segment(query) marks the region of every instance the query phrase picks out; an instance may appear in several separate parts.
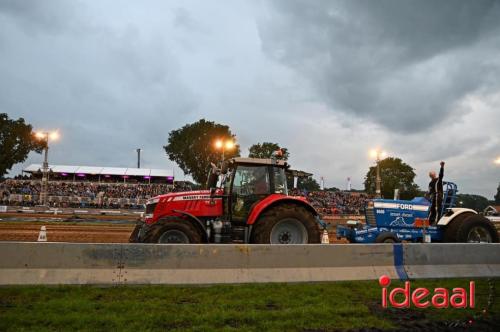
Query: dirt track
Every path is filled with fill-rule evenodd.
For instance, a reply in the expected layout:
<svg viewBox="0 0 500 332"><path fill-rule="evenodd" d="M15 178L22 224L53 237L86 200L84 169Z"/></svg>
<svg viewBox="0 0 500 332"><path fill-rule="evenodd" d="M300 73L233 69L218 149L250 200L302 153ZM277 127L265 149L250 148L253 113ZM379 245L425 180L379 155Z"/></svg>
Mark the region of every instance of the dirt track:
<svg viewBox="0 0 500 332"><path fill-rule="evenodd" d="M87 243L124 243L128 242L129 237L135 225L67 225L45 224L42 222L34 223L0 223L0 241L37 241L41 225L46 225L47 233L47 240L51 242L64 242ZM329 233L330 243L341 243L347 241L337 241L334 231Z"/></svg>
<svg viewBox="0 0 500 332"><path fill-rule="evenodd" d="M6 222L0 222L0 241L37 241L39 232L41 226L45 225L47 229L47 240L51 242L99 243L126 243L135 226L134 224L110 224L103 220L103 224L96 220L95 216L79 216L80 222L90 221L92 224L79 224L57 221L52 216L44 215L37 216L38 221L30 221L27 215L23 213L22 217L27 219L26 221L8 222L7 218L11 215L5 214L0 215ZM340 223L344 223L348 219L344 217L338 217L326 216L324 219L330 226L329 238L331 243L347 242L346 240L338 241L335 234L335 226ZM120 216L116 216L114 220L127 220L132 221L130 217ZM15 214L14 217L19 218L20 214ZM102 216L108 220L110 216Z"/></svg>
<svg viewBox="0 0 500 332"><path fill-rule="evenodd" d="M135 225L61 225L47 224L47 240L53 242L69 242L92 243L121 243L128 242L128 239ZM4 224L0 223L0 241L37 241L40 228L45 223L38 222L32 224L18 223L12 223Z"/></svg>

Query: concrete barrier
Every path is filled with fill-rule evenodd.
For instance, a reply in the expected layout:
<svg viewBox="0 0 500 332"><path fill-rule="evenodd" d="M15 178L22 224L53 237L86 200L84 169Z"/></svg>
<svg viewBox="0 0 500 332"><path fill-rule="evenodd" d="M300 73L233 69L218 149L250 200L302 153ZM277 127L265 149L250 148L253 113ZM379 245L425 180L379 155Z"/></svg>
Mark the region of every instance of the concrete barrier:
<svg viewBox="0 0 500 332"><path fill-rule="evenodd" d="M398 270L401 279L438 278L467 277L500 277L500 244L474 244L446 243L440 244L436 243L427 245L417 244L403 244L395 245L402 247L403 255L404 274L401 274L401 270Z"/></svg>
<svg viewBox="0 0 500 332"><path fill-rule="evenodd" d="M398 277L394 264L392 245L367 246L361 245L300 245L294 246L270 245L161 245L139 244L100 244L0 242L0 284L180 284L244 283L259 282L301 282L376 279L384 273L394 279Z"/></svg>
<svg viewBox="0 0 500 332"><path fill-rule="evenodd" d="M383 273L393 279L443 278L460 277L500 277L500 244L404 244L356 245L349 244L329 245L189 245L45 243L18 242L0 242L0 285L27 284L204 284L227 283L282 282L301 282L378 279Z"/></svg>

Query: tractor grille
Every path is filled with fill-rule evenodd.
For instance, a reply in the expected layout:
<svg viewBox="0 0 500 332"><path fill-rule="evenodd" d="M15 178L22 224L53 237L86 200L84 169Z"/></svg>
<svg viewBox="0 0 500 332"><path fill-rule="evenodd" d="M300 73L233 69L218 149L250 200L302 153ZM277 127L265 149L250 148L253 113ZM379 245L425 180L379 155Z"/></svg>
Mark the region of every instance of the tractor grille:
<svg viewBox="0 0 500 332"><path fill-rule="evenodd" d="M367 207L366 210L366 214L365 212L366 218L366 223L371 226L375 226L376 225L376 221L375 212L373 207Z"/></svg>

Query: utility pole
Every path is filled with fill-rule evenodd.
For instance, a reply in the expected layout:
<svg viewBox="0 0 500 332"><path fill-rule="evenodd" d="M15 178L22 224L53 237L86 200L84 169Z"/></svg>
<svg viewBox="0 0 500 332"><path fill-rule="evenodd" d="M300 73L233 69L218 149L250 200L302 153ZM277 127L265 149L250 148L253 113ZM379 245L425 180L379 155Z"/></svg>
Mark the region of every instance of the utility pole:
<svg viewBox="0 0 500 332"><path fill-rule="evenodd" d="M140 168L140 164L141 150L142 149L138 148L136 149L137 155L137 168Z"/></svg>

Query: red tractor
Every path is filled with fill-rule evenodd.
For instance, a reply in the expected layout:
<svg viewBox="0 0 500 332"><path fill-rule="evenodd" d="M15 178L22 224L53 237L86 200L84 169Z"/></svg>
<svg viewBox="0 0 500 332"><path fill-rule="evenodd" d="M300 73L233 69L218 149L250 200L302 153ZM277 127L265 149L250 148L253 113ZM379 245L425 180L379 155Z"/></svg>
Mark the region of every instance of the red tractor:
<svg viewBox="0 0 500 332"><path fill-rule="evenodd" d="M221 163L220 167L212 166L207 183L208 190L169 193L152 198L147 202L144 220L136 226L130 238L130 242L147 243L245 243L268 244L295 244L320 243L321 237L320 225L323 225L318 214L304 197L289 196L287 189L286 172L290 166L286 162L274 159L234 158Z"/></svg>

